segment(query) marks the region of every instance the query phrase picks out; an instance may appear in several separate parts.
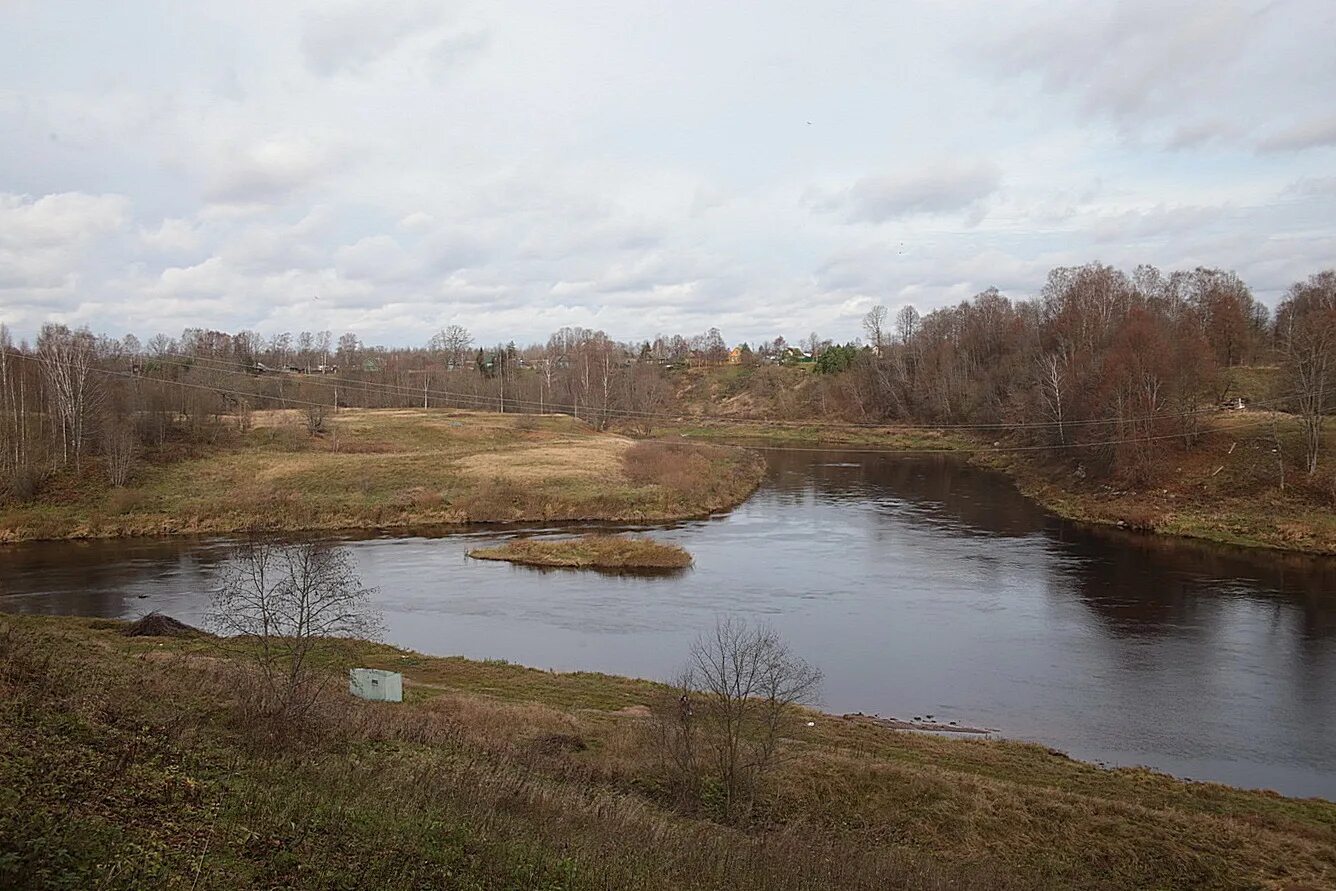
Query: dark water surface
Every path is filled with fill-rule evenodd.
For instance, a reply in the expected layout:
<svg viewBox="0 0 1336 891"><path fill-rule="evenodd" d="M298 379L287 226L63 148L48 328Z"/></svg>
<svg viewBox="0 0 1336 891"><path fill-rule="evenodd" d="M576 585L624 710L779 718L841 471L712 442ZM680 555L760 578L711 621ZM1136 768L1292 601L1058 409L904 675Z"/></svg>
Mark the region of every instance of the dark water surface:
<svg viewBox="0 0 1336 891"><path fill-rule="evenodd" d="M635 578L541 571L465 558L465 550L514 531L350 540L365 583L377 586L390 641L429 653L502 658L530 665L664 678L681 663L692 638L726 611L768 620L825 673L823 708L909 717L922 715L997 728L1006 736L1042 741L1082 758L1116 764L1145 764L1182 776L1336 798L1336 560L1242 550L1065 524L1028 502L1002 477L941 457L912 457L833 451L769 451L769 479L752 499L726 517L674 525L659 534L691 550L696 568L673 578ZM34 544L0 547L0 608L17 612L133 617L155 608L188 622L199 621L227 541L196 539Z"/></svg>

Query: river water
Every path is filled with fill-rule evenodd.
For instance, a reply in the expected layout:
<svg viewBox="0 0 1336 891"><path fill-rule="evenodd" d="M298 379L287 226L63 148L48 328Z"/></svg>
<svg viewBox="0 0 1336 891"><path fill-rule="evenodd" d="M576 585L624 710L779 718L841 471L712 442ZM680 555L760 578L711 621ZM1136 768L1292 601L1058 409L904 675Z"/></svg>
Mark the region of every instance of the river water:
<svg viewBox="0 0 1336 891"><path fill-rule="evenodd" d="M941 456L910 457L837 450L772 450L767 480L749 501L725 516L662 527L655 534L689 548L695 567L677 576L645 578L533 569L467 559L470 547L516 534L569 534L571 527L349 539L364 582L376 586L389 641L429 653L498 658L535 666L666 678L681 664L692 639L725 611L767 621L825 674L821 707L986 726L1006 736L1043 742L1083 759L1121 765L1145 764L1180 776L1336 799L1336 560L1248 550L1065 524L1020 496L1005 478ZM0 610L131 618L155 608L190 623L200 621L227 540L143 540L0 546Z"/></svg>

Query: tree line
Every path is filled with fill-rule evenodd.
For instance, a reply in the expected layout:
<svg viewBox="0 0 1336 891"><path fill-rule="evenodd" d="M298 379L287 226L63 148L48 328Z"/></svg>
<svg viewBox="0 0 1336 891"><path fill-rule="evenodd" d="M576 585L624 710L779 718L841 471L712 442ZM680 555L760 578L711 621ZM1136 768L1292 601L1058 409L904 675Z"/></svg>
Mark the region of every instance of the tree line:
<svg viewBox="0 0 1336 891"><path fill-rule="evenodd" d="M864 319L868 345L849 361L840 390L845 415L1007 429L1025 442L1056 448L1080 446L1087 461L1133 482L1145 482L1156 466L1156 456L1179 445L1191 446L1201 434L1204 416L1228 394L1231 367L1262 364L1278 366L1281 383L1266 407L1298 414L1305 430L1304 463L1310 474L1318 470L1323 419L1333 408L1336 377L1336 271L1324 271L1292 286L1272 315L1235 273L1203 268L1166 274L1148 265L1129 274L1102 264L1053 269L1037 297L1013 301L991 288L967 301L920 316L911 306L901 309L891 324L886 309L875 306Z"/></svg>
<svg viewBox="0 0 1336 891"><path fill-rule="evenodd" d="M566 326L541 343L480 345L462 325L448 325L415 348L368 347L355 333L304 332L269 335L190 328L175 338L159 334L143 344L131 335L118 340L57 324L44 325L33 344L18 342L0 325L0 491L29 499L51 474L96 472L122 486L140 461L187 449L245 429L256 408L302 408L312 433L319 433L329 412L344 407L450 406L508 412L565 412L601 428L614 421L641 429L681 409L672 374L683 365L737 363L749 367L805 364L815 373L800 387L775 369L752 375L748 387L781 391L784 415L845 422L953 425L1042 448L1077 452L1090 469L1136 482L1150 479L1164 450L1191 446L1201 434L1204 415L1225 396L1231 367L1260 364L1277 365L1282 382L1270 407L1297 415L1303 434L1303 465L1310 475L1320 467L1324 419L1336 402L1336 271L1326 270L1292 286L1272 314L1234 273L1203 268L1166 274L1144 265L1129 274L1099 263L1053 269L1038 296L1013 300L991 288L962 303L921 315L909 305L894 314L877 305L862 319L866 339L837 345L812 333L792 346L783 337L730 351L719 330L619 343L602 331Z"/></svg>

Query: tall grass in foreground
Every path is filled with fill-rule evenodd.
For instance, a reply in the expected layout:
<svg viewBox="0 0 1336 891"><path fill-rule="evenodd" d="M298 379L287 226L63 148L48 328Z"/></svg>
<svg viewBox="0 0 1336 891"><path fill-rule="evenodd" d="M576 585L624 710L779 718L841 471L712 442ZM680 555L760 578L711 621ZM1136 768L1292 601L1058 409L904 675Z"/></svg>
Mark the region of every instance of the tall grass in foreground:
<svg viewBox="0 0 1336 891"><path fill-rule="evenodd" d="M679 703L673 690L651 683L584 673L564 675L501 664L434 658L362 643L357 663L405 671L408 700L400 706L351 699L339 688L325 689L294 732L274 734L261 710L247 707L249 662L226 657L206 639L126 637L120 622L0 617L0 887L591 888L1322 888L1336 880L1336 805L1183 782L1145 771L1104 771L1021 743L956 741L894 732L815 713L777 740L777 763L746 819L725 821L707 798L681 809L657 740L654 715ZM346 665L335 651L319 652L314 663L340 677Z"/></svg>

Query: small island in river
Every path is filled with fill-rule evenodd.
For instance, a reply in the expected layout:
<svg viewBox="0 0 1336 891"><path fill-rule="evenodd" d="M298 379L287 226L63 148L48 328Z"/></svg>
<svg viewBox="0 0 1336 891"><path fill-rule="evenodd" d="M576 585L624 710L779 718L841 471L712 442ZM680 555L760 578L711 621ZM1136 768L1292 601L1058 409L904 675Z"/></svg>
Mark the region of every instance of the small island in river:
<svg viewBox="0 0 1336 891"><path fill-rule="evenodd" d="M679 546L647 539L601 534L593 534L571 539L548 540L532 539L515 539L496 546L469 550L468 555L476 559L504 561L531 566L612 570L661 570L686 568L693 562L690 554Z"/></svg>

